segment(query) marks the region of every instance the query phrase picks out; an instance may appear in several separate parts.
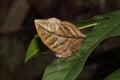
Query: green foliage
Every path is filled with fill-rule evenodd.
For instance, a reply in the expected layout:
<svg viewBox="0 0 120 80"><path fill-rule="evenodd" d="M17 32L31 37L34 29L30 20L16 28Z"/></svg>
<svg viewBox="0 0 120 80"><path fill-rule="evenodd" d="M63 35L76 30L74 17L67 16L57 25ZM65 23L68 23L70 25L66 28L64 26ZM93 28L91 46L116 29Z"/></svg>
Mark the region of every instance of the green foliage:
<svg viewBox="0 0 120 80"><path fill-rule="evenodd" d="M76 26L81 27L85 26L85 24L88 25L95 23L97 23L97 25L93 27L92 31L85 35L87 36L85 40L82 45L82 47L78 50L79 51L70 57L66 59L62 60L59 61L59 64L57 60L55 60L49 65L47 67L44 74L43 79L44 80L75 80L76 78L79 74L83 68L87 59L91 52L95 49L97 45L105 39L107 39L107 38L120 35L120 11L115 11L117 12L114 12L107 14L104 15L99 17L95 17L82 23L77 24ZM36 51L42 48L38 46L37 42L38 36L37 36L35 37L34 37L28 49L27 55L26 57L26 61L35 55L39 53ZM60 69L58 68L60 67ZM81 24L83 25L80 25ZM79 57L80 56L82 57ZM60 66L59 65L60 64Z"/></svg>
<svg viewBox="0 0 120 80"><path fill-rule="evenodd" d="M38 43L39 38L38 35L36 35L31 42L28 48L27 53L25 60L26 63L30 58L34 57L34 56L39 54L40 50Z"/></svg>
<svg viewBox="0 0 120 80"><path fill-rule="evenodd" d="M30 44L28 48L26 56L25 61L26 62L30 59L36 56L40 55L40 53L41 53L47 49L45 46L42 46L41 48L40 43L41 45L40 41L41 43L39 36L37 35L35 35Z"/></svg>
<svg viewBox="0 0 120 80"><path fill-rule="evenodd" d="M103 80L120 80L120 68L118 69L112 73L107 77Z"/></svg>

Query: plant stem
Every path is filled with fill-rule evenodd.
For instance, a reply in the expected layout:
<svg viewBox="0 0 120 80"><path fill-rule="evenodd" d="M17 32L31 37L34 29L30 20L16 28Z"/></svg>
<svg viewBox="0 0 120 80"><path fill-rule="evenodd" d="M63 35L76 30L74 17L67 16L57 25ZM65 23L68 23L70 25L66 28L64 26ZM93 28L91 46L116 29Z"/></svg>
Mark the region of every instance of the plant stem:
<svg viewBox="0 0 120 80"><path fill-rule="evenodd" d="M96 23L89 24L78 28L78 29L82 29L86 28L97 25L97 21Z"/></svg>

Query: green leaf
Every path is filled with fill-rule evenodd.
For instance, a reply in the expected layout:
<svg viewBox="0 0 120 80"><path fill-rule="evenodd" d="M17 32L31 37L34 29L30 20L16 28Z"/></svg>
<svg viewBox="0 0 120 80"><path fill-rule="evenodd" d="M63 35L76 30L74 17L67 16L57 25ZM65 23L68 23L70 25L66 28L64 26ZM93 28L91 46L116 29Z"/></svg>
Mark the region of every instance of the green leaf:
<svg viewBox="0 0 120 80"><path fill-rule="evenodd" d="M116 11L113 12L109 13L108 13L104 15L103 16L103 17L108 18L116 18L120 17L120 10Z"/></svg>
<svg viewBox="0 0 120 80"><path fill-rule="evenodd" d="M80 30L81 29L85 28L96 25L99 21L102 21L106 19L102 16L96 16L92 18L84 21L80 23L76 23L76 24Z"/></svg>
<svg viewBox="0 0 120 80"><path fill-rule="evenodd" d="M120 69L118 69L112 73L103 80L120 80Z"/></svg>
<svg viewBox="0 0 120 80"><path fill-rule="evenodd" d="M46 50L45 46L41 45L43 46L39 46L43 43L39 43L41 42L39 36L37 35L35 35L30 44L28 48L26 56L25 61L26 62L30 59L36 56L40 55L40 53L44 51L45 48Z"/></svg>
<svg viewBox="0 0 120 80"><path fill-rule="evenodd" d="M76 23L79 29L81 29L92 26L96 25L99 21L102 21L107 20L112 18L116 18L120 17L120 10L116 11L102 15L103 16L95 16L92 18L84 21L80 23Z"/></svg>
<svg viewBox="0 0 120 80"><path fill-rule="evenodd" d="M40 54L41 50L40 52L40 44L39 46L40 39L38 35L36 35L32 40L28 48L26 56L25 61L26 62L31 58L35 56Z"/></svg>
<svg viewBox="0 0 120 80"><path fill-rule="evenodd" d="M93 29L90 33L87 34L87 37L82 45L82 46L75 55L72 56L66 59L62 60L60 60L58 64L58 61L56 60L55 60L48 66L47 67L44 74L43 79L44 80L75 80L76 78L79 74L83 68L86 61L91 52L95 49L97 45L105 39L109 37L117 36L120 35L120 31L117 30L120 30L120 17L117 18L107 19L99 22ZM78 57L78 55L81 56L83 57ZM59 65L60 63L60 68L59 70Z"/></svg>
<svg viewBox="0 0 120 80"><path fill-rule="evenodd" d="M111 19L113 20L108 20L100 23L96 26L94 28L92 32L87 35L88 37L85 41L81 49L80 49L78 54L83 55L82 59L81 57L82 60L80 60L80 57L78 61L77 59L77 61L73 66L69 72L69 75L68 73L64 80L69 80L67 79L72 80L74 80L79 74L83 67L85 63L85 62L90 54L102 40L107 38L112 36L107 34L109 34L113 31L117 29L119 27L120 29L119 21L120 19ZM119 34L120 36L120 31ZM115 34L114 36L116 36ZM74 77L73 75L74 73Z"/></svg>

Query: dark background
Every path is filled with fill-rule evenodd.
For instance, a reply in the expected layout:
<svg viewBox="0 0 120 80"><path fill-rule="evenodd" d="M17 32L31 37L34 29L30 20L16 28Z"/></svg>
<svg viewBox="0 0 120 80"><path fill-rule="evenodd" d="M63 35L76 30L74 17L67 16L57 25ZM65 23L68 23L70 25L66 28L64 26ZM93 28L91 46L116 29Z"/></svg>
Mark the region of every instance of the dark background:
<svg viewBox="0 0 120 80"><path fill-rule="evenodd" d="M96 15L100 15L113 11L119 10L120 8L120 0L0 0L0 80L41 80L44 70L47 65L51 63L51 62L55 56L51 54L44 54L40 56L36 57L25 63L24 62L25 57L28 46L31 40L36 33L35 27L34 24L34 19L37 19L54 17L58 18L62 20L67 20L73 22L78 22L91 18L91 17ZM103 41L94 51L86 63L86 65L82 72L77 79L78 80L100 80L106 76L120 66L120 37L118 36L119 37L110 38L106 40Z"/></svg>

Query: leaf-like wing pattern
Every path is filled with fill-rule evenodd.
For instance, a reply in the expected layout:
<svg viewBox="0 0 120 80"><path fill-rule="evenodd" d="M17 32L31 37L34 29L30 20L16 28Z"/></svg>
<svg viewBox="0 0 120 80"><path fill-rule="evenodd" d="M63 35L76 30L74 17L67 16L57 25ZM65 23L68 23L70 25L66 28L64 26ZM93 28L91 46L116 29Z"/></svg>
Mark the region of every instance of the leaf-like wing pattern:
<svg viewBox="0 0 120 80"><path fill-rule="evenodd" d="M38 34L45 45L55 52L56 52L56 56L59 57L65 58L70 56L74 53L79 49L81 45L83 40L84 40L86 36L77 29L75 25L71 23L66 21L62 21L58 19L54 18L49 18L51 19L43 19L35 20L35 24L37 32L38 32Z"/></svg>

